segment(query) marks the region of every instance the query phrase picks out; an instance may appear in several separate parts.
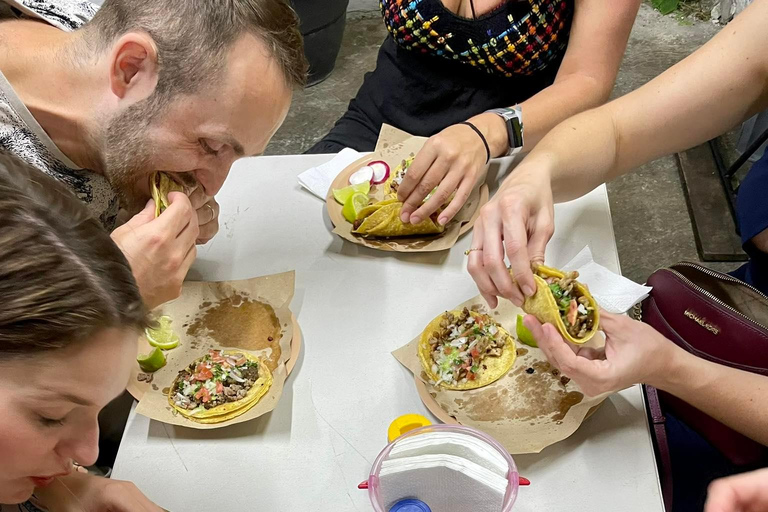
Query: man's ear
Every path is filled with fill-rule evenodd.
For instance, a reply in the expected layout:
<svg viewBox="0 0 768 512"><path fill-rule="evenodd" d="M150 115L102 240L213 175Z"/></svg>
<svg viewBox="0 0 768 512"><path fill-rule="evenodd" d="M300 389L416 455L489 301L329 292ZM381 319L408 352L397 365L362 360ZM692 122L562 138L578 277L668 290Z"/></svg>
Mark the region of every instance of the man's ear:
<svg viewBox="0 0 768 512"><path fill-rule="evenodd" d="M113 46L109 63L109 78L111 91L121 101L132 104L147 98L154 92L157 84L159 71L157 49L153 40L146 32L130 32L120 37Z"/></svg>

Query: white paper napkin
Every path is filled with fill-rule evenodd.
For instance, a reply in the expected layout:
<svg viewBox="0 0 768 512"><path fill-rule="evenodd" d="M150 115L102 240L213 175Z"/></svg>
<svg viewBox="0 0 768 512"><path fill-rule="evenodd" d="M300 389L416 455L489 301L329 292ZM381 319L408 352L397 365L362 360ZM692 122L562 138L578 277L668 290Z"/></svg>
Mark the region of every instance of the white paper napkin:
<svg viewBox="0 0 768 512"><path fill-rule="evenodd" d="M456 432L431 432L415 436L405 438L397 442L388 455L388 459L394 459L424 455L437 454L451 455L461 457L495 473L505 479L509 469L508 463L496 449L479 439Z"/></svg>
<svg viewBox="0 0 768 512"><path fill-rule="evenodd" d="M361 157L361 153L349 148L344 148L329 161L316 167L309 168L297 177L300 185L319 198L325 200L332 183L336 176L346 167Z"/></svg>
<svg viewBox="0 0 768 512"><path fill-rule="evenodd" d="M579 274L579 281L587 284L590 292L601 307L609 312L618 314L626 312L636 304L647 297L652 288L638 284L624 277L617 274L594 262L590 247L585 247L568 263L561 267L566 270L577 270Z"/></svg>
<svg viewBox="0 0 768 512"><path fill-rule="evenodd" d="M424 455L386 460L382 463L379 478L382 501L388 510L401 499L414 498L423 501L435 512L498 512L502 507L508 481L495 473L471 461L455 455L437 454Z"/></svg>

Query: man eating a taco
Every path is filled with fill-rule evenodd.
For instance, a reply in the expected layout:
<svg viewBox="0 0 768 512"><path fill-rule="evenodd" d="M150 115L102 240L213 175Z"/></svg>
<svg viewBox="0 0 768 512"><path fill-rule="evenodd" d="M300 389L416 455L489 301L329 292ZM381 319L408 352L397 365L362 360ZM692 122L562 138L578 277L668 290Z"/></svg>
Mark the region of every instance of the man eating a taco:
<svg viewBox="0 0 768 512"><path fill-rule="evenodd" d="M306 67L298 21L287 0L234 0L230 2L190 2L183 0L105 0L101 9L85 0L0 0L0 151L10 153L69 186L109 232L128 259L146 303L152 308L178 296L184 276L195 258L196 244L208 242L218 231L219 206L214 199L236 158L260 154L285 117L294 87L304 83ZM163 205L149 203L151 179L158 170L178 186L167 188ZM118 214L128 222L118 228Z"/></svg>

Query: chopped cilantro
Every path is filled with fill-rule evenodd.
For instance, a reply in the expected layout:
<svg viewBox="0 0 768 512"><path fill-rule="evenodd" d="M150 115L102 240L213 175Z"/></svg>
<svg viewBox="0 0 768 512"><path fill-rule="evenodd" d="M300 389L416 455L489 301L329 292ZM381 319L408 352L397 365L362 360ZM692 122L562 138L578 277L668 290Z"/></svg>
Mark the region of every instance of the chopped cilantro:
<svg viewBox="0 0 768 512"><path fill-rule="evenodd" d="M563 296L563 291L559 285L555 283L549 285L549 287L555 298L558 300Z"/></svg>

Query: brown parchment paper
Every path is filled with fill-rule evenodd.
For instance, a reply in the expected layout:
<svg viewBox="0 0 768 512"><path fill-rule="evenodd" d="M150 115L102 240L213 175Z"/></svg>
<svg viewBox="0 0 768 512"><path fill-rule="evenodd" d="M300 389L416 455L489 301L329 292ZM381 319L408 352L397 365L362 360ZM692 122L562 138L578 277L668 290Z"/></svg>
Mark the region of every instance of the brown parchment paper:
<svg viewBox="0 0 768 512"><path fill-rule="evenodd" d="M411 342L393 352L396 359L427 385L430 395L437 405L461 424L479 429L495 438L512 454L539 453L545 448L570 436L582 423L591 409L601 403L608 395L591 398L584 396L576 385L548 363L542 351L517 342L517 358L514 366L504 377L485 387L467 391L452 391L434 387L423 371L417 352L421 332ZM525 313L510 302L502 299L496 309L491 309L482 297L478 296L459 305L455 309L466 307L475 308L484 313L488 313L515 337L517 315ZM604 343L602 336L597 336L586 345L597 346Z"/></svg>
<svg viewBox="0 0 768 512"><path fill-rule="evenodd" d="M174 330L180 337L179 347L166 352L167 365L154 373L152 382L137 405L137 412L152 419L170 424L199 429L215 429L251 420L274 409L282 393L286 372L285 363L290 354L293 331L289 306L294 294L295 278L294 271L244 280L220 282L185 282L180 298L161 307L155 314L171 316ZM169 405L166 393L178 372L213 348L238 350L256 355L264 360L272 372L273 382L269 390L251 410L235 418L218 424L204 424L191 421L180 415ZM140 352L146 353L150 346L145 340L146 346L141 345Z"/></svg>
<svg viewBox="0 0 768 512"><path fill-rule="evenodd" d="M371 161L382 160L387 163L392 171L405 159L419 152L426 141L426 137L416 137L386 124L382 126L374 153L361 158L348 166L334 179L326 200L329 216L335 227L333 232L348 241L374 249L398 252L430 252L446 250L452 248L460 236L472 228L482 206L489 200L489 188L483 181L473 190L464 206L447 226L445 231L438 235L426 237L408 237L385 239L369 239L354 235L352 231L353 227L342 215L342 205L338 204L333 196L333 189L342 188L348 185L349 176ZM383 187L372 187L370 196L379 200L383 199L384 195Z"/></svg>

